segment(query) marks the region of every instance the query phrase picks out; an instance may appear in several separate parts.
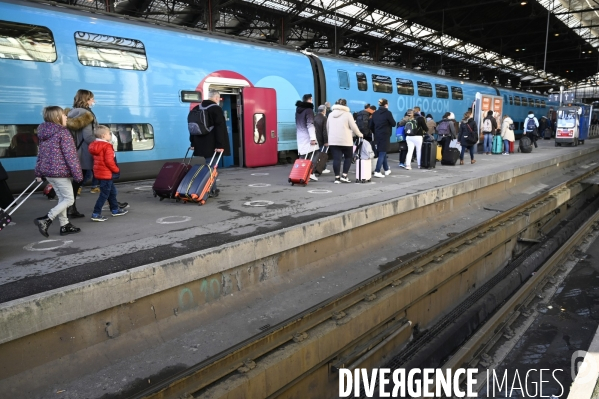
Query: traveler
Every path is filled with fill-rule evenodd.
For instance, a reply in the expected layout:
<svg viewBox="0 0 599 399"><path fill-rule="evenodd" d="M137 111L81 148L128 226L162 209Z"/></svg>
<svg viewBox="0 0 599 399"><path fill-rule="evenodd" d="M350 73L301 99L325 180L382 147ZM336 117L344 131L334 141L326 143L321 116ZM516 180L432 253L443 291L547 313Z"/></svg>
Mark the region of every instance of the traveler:
<svg viewBox="0 0 599 399"><path fill-rule="evenodd" d="M433 118L431 114L427 114L425 118L427 127L428 128L427 133L434 137L436 130L437 125ZM437 140L437 137L435 137L435 140Z"/></svg>
<svg viewBox="0 0 599 399"><path fill-rule="evenodd" d="M501 130L501 136L503 140L504 144L504 151L501 155L510 155L510 142L515 142L515 137L514 128L515 128L513 120L508 116L510 115L505 115L502 123Z"/></svg>
<svg viewBox="0 0 599 399"><path fill-rule="evenodd" d="M350 112L345 99L339 99L333 107L330 115L327 121L327 128L329 145L330 151L333 156L333 168L335 175L335 179L334 183L351 183L347 175L352 163L353 153L353 140L352 136L363 137ZM340 172L342 158L344 158L342 175Z"/></svg>
<svg viewBox="0 0 599 399"><path fill-rule="evenodd" d="M121 209L122 205L117 202L117 190L113 180L114 175L121 172L115 160L115 153L111 142L112 136L109 128L103 125L99 125L95 130L95 134L96 140L89 145L89 150L94 159L94 175L98 180L100 184L100 191L98 199L95 204L91 219L92 221L101 222L106 221L107 217L101 216L102 208L108 199L110 209L112 216L122 216L129 212L125 209Z"/></svg>
<svg viewBox="0 0 599 399"><path fill-rule="evenodd" d="M528 115L525 119L523 124L524 130L523 134L528 136L536 148L538 147L537 142L538 131L539 123L537 119L534 115L534 113L531 109L528 114Z"/></svg>
<svg viewBox="0 0 599 399"><path fill-rule="evenodd" d="M95 140L94 131L98 124L96 117L91 109L95 104L94 94L90 90L79 89L74 98L73 108L67 111L67 127L75 139L75 144L78 154L83 176L87 175L87 171L93 169L93 158L88 150L88 145ZM79 213L76 206L76 199L67 211L69 218L79 218L84 217L84 214ZM77 195L82 183L75 180L73 182L73 192Z"/></svg>
<svg viewBox="0 0 599 399"><path fill-rule="evenodd" d="M449 147L451 140L457 138L457 135L455 127L455 115L450 112L446 112L443 116L442 120L437 126L438 140L441 147L442 156L447 148Z"/></svg>
<svg viewBox="0 0 599 399"><path fill-rule="evenodd" d="M493 110L488 110L486 116L483 121L483 129L482 127L484 137L483 148L483 153L490 155L492 151L493 141L493 137L497 130L497 124L496 120L493 116Z"/></svg>
<svg viewBox="0 0 599 399"><path fill-rule="evenodd" d="M399 167L406 168L406 160L408 148L407 143L405 140L399 142L399 154L400 152L399 161ZM413 110L408 109L404 115L404 118L397 123L397 128L404 127L408 120L413 119Z"/></svg>
<svg viewBox="0 0 599 399"><path fill-rule="evenodd" d="M231 154L230 149L229 138L223 111L219 105L220 101L220 94L217 90L210 89L208 93L208 98L202 101L200 105L195 106L189 113L200 111L205 112L202 117L207 127L208 133L200 135L196 134L190 134L190 147L193 151L193 155L205 158L206 164L210 161L216 152L221 152L223 157ZM211 197L217 197L220 191L215 181L210 194Z"/></svg>
<svg viewBox="0 0 599 399"><path fill-rule="evenodd" d="M379 109L373 114L369 124L369 129L374 132L374 139L378 153L378 159L373 176L379 178L383 178L391 173L391 171L387 161L387 153L393 128L396 123L391 113L388 109L388 100L383 98L379 100ZM381 173L381 165L384 169L384 174Z"/></svg>
<svg viewBox="0 0 599 399"><path fill-rule="evenodd" d="M314 108L312 96L311 94L305 94L301 101L296 101L296 110L295 117L297 137L297 142L298 152L301 159L306 159L311 152L318 150L318 144L314 124ZM311 180L317 181L318 179L313 173L309 176ZM314 159L317 159L317 155L313 154Z"/></svg>
<svg viewBox="0 0 599 399"><path fill-rule="evenodd" d="M318 112L314 118L314 123L316 138L318 143L318 147L322 149L328 146L327 120L326 114L326 106L321 104L318 108ZM325 164L325 168L322 172L322 174L330 173L330 169L329 171Z"/></svg>
<svg viewBox="0 0 599 399"><path fill-rule="evenodd" d="M357 113L356 118L356 123L361 132L364 136L364 139L372 143L374 136L370 129L370 120L373 113L370 109L370 104L366 104L363 110Z"/></svg>
<svg viewBox="0 0 599 399"><path fill-rule="evenodd" d="M63 109L57 106L50 106L43 109L43 118L45 122L38 126L39 150L35 170L35 175L39 182L44 178L51 184L58 198L58 204L48 212L48 214L34 221L43 236L49 237L48 229L54 219L58 217L60 224L60 236L78 233L82 230L69 223L67 208L73 204L75 200L72 180L78 183L82 182L83 176L78 155L71 133L66 129L67 117Z"/></svg>
<svg viewBox="0 0 599 399"><path fill-rule="evenodd" d="M460 158L460 165L464 165L464 153L467 148L470 153L471 164L476 163L474 156L474 151L476 147L478 140L478 130L475 122L472 117L472 111L468 111L464 114L462 122L460 123L458 139L462 147Z"/></svg>
<svg viewBox="0 0 599 399"><path fill-rule="evenodd" d="M423 139L423 135L428 129L428 128L424 119L420 114L416 112L416 106L414 109L414 118L407 121L404 127L404 131L406 135L406 140L408 147L406 158L406 169L410 171L411 167L410 164L412 160L412 156L415 149L416 155L417 167L420 168L421 158L421 150Z"/></svg>
<svg viewBox="0 0 599 399"><path fill-rule="evenodd" d="M8 177L7 173L0 162L0 208L6 208L12 203L14 199L7 183Z"/></svg>
<svg viewBox="0 0 599 399"><path fill-rule="evenodd" d="M542 136L543 138L547 137L551 138L551 124L549 120L546 116L541 116L541 118L539 121L538 133L537 136L540 137Z"/></svg>
<svg viewBox="0 0 599 399"><path fill-rule="evenodd" d="M331 110L331 106L330 102L326 101L328 102L325 102L326 112L325 116L329 117L330 113L332 112ZM312 98L310 94L310 99Z"/></svg>

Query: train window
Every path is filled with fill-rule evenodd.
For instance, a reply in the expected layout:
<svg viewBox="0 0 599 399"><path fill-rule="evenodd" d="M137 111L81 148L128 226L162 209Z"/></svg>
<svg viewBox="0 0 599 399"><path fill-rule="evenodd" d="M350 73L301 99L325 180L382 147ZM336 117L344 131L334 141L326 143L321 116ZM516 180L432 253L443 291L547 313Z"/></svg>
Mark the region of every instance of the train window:
<svg viewBox="0 0 599 399"><path fill-rule="evenodd" d="M519 106L521 105L520 98L519 96L514 96L514 105Z"/></svg>
<svg viewBox="0 0 599 399"><path fill-rule="evenodd" d="M75 40L79 61L86 66L134 70L142 71L147 70L148 66L144 44L138 40L84 32L75 32Z"/></svg>
<svg viewBox="0 0 599 399"><path fill-rule="evenodd" d="M417 81L418 93L419 96L424 97L432 97L433 93L432 86L430 83L426 82Z"/></svg>
<svg viewBox="0 0 599 399"><path fill-rule="evenodd" d="M452 95L452 99L455 100L463 100L463 93L462 88L452 86L451 89Z"/></svg>
<svg viewBox="0 0 599 399"><path fill-rule="evenodd" d="M53 62L57 59L55 44L52 33L49 29L41 26L17 23L8 21L0 21L0 58L26 61Z"/></svg>
<svg viewBox="0 0 599 399"><path fill-rule="evenodd" d="M449 93L448 86L439 84L435 84L436 97L439 98L449 99Z"/></svg>
<svg viewBox="0 0 599 399"><path fill-rule="evenodd" d="M258 114L254 114L253 122L254 124L254 142L257 144L261 144L265 143L266 139L265 114L260 113Z"/></svg>
<svg viewBox="0 0 599 399"><path fill-rule="evenodd" d="M154 148L154 134L153 127L149 124L142 124L120 123L118 124L106 124L113 134L113 142L116 138L116 144L113 143L116 151L129 151L150 150Z"/></svg>
<svg viewBox="0 0 599 399"><path fill-rule="evenodd" d="M373 85L373 89L375 92L388 93L392 93L392 82L390 77L386 76L373 74L372 77Z"/></svg>
<svg viewBox="0 0 599 399"><path fill-rule="evenodd" d="M513 105L513 96L510 95L509 98L509 105Z"/></svg>
<svg viewBox="0 0 599 399"><path fill-rule="evenodd" d="M524 106L528 106L528 102L527 98L523 97L521 99L521 105Z"/></svg>
<svg viewBox="0 0 599 399"><path fill-rule="evenodd" d="M541 106L542 108L546 108L546 102L545 100L541 100Z"/></svg>
<svg viewBox="0 0 599 399"><path fill-rule="evenodd" d="M181 101L183 102L198 103L202 101L202 93L199 91L181 91Z"/></svg>
<svg viewBox="0 0 599 399"><path fill-rule="evenodd" d="M541 106L540 100L536 99L534 100L535 106L536 107L540 108Z"/></svg>
<svg viewBox="0 0 599 399"><path fill-rule="evenodd" d="M396 78L397 92L398 94L407 95L414 95L414 90L413 81L411 80L406 79Z"/></svg>
<svg viewBox="0 0 599 399"><path fill-rule="evenodd" d="M357 86L359 91L367 91L368 89L368 84L366 74L361 72L357 72L356 74L357 78Z"/></svg>
<svg viewBox="0 0 599 399"><path fill-rule="evenodd" d="M529 101L529 105L530 107L534 107L535 105L534 99L530 98L527 100Z"/></svg>
<svg viewBox="0 0 599 399"><path fill-rule="evenodd" d="M348 89L350 88L349 75L347 71L342 70L338 70L339 87L342 89Z"/></svg>
<svg viewBox="0 0 599 399"><path fill-rule="evenodd" d="M40 124L32 124L28 125L0 125L0 158L15 157L33 157L38 155L38 147L39 141L37 135L37 128Z"/></svg>

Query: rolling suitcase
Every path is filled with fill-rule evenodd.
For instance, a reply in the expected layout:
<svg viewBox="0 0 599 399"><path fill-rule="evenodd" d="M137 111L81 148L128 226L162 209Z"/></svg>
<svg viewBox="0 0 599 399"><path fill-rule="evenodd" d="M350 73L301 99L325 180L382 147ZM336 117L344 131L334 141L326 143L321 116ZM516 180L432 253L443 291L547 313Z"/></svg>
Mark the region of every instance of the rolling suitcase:
<svg viewBox="0 0 599 399"><path fill-rule="evenodd" d="M153 185L153 189L154 197L160 197L161 201L166 198L174 198L177 190L181 182L191 168L191 159L193 156L188 159L187 158L190 149L189 147L182 162L168 162L163 165Z"/></svg>
<svg viewBox="0 0 599 399"><path fill-rule="evenodd" d="M310 176L313 173L314 165L312 161L314 155L313 151L310 159L297 159L294 164L289 176L288 180L292 185L299 184L306 186L309 182Z"/></svg>
<svg viewBox="0 0 599 399"><path fill-rule="evenodd" d="M319 153L319 154L314 167L314 172L319 175L323 173L321 172L326 169L326 164L328 160L328 147L323 146Z"/></svg>
<svg viewBox="0 0 599 399"><path fill-rule="evenodd" d="M29 189L36 183L35 179L14 201L7 206L4 210L0 208L0 230L2 230L11 223L12 219L12 214L39 188L43 183L43 181L38 183L29 193ZM28 194L18 205L17 203L24 194ZM9 211L10 208L14 208L10 212Z"/></svg>
<svg viewBox="0 0 599 399"><path fill-rule="evenodd" d="M441 162L442 165L455 166L460 156L460 152L458 149L454 148L449 148L445 150L444 155Z"/></svg>
<svg viewBox="0 0 599 399"><path fill-rule="evenodd" d="M356 183L363 183L370 182L372 177L372 163L371 159L358 159L356 167Z"/></svg>
<svg viewBox="0 0 599 399"><path fill-rule="evenodd" d="M552 130L550 128L546 128L543 133L543 136L545 140L550 140L552 135Z"/></svg>
<svg viewBox="0 0 599 399"><path fill-rule="evenodd" d="M532 142L530 138L526 136L524 136L520 139L518 151L524 153L531 153L532 151Z"/></svg>
<svg viewBox="0 0 599 399"><path fill-rule="evenodd" d="M509 153L514 153L514 143L513 141L509 141Z"/></svg>
<svg viewBox="0 0 599 399"><path fill-rule="evenodd" d="M437 142L432 141L424 142L422 144L421 164L421 168L431 169L436 167Z"/></svg>
<svg viewBox="0 0 599 399"><path fill-rule="evenodd" d="M441 145L437 145L436 158L436 160L440 162L442 159L442 147Z"/></svg>
<svg viewBox="0 0 599 399"><path fill-rule="evenodd" d="M222 155L221 151L215 163L216 152L207 164L201 165L195 165L190 169L181 182L175 195L177 199L187 202L190 201L203 205L212 193L212 188L218 175L218 164Z"/></svg>
<svg viewBox="0 0 599 399"><path fill-rule="evenodd" d="M503 141L501 135L495 135L493 136L492 149L492 153L495 154L501 154L504 152L503 149Z"/></svg>

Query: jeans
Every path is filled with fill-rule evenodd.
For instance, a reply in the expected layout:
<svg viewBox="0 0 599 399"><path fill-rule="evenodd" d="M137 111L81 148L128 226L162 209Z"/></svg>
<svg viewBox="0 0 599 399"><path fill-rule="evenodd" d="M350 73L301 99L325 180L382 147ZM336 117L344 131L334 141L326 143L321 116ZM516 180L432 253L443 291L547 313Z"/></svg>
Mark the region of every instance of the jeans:
<svg viewBox="0 0 599 399"><path fill-rule="evenodd" d="M390 169L387 160L387 154L388 153L379 151L379 154L375 170L375 172L380 172L380 171L382 165L385 171L391 170Z"/></svg>
<svg viewBox="0 0 599 399"><path fill-rule="evenodd" d="M57 205L48 212L48 217L53 220L58 217L61 227L69 223L67 215L67 208L74 203L74 199L73 185L70 178L47 178L47 181L51 184L55 191L59 201Z"/></svg>
<svg viewBox="0 0 599 399"><path fill-rule="evenodd" d="M423 140L423 136L407 136L406 139L408 146L408 150L406 160L411 160L405 164L409 167L409 163L411 162L414 149L416 149L417 165L420 166L421 158L421 149Z"/></svg>
<svg viewBox="0 0 599 399"><path fill-rule="evenodd" d="M98 187L99 186L99 182L98 179L95 178L93 174L93 170L87 170L87 172L84 177L84 183L91 179L91 187L94 188Z"/></svg>
<svg viewBox="0 0 599 399"><path fill-rule="evenodd" d="M119 208L116 196L117 196L117 189L112 180L99 180L100 184L99 186L100 190L99 197L95 204L93 214L97 215L101 215L102 209L107 199L108 200L111 212L118 211Z"/></svg>
<svg viewBox="0 0 599 399"><path fill-rule="evenodd" d="M503 140L504 144L504 153L508 153L509 155L510 149L510 144L509 140L505 139Z"/></svg>
<svg viewBox="0 0 599 399"><path fill-rule="evenodd" d="M345 159L344 160L343 165L343 174L347 175L351 166L353 154L353 146L330 146L329 149L333 156L333 170L336 177L340 177L341 158Z"/></svg>
<svg viewBox="0 0 599 399"><path fill-rule="evenodd" d="M491 133L484 133L484 137L483 152L488 153L492 152L493 138L493 134Z"/></svg>
<svg viewBox="0 0 599 399"><path fill-rule="evenodd" d="M471 160L474 160L474 152L476 145L471 145L473 146L465 147L463 144L460 157L460 160L463 161L464 157L464 153L466 149L466 147L469 151Z"/></svg>

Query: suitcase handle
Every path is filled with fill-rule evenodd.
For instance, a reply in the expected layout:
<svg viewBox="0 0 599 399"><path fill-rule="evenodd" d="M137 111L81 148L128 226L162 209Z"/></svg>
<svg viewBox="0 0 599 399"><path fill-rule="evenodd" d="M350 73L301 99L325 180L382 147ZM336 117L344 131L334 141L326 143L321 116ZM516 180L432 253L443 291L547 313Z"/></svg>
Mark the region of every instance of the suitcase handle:
<svg viewBox="0 0 599 399"><path fill-rule="evenodd" d="M212 157L208 165L214 168L217 168L223 153L224 152L216 152L216 150ZM217 153L220 155L218 157L215 164L213 164L214 158L215 158Z"/></svg>
<svg viewBox="0 0 599 399"><path fill-rule="evenodd" d="M327 153L329 148L328 146L324 146L324 144L321 150L321 152ZM325 149L326 147L326 151Z"/></svg>
<svg viewBox="0 0 599 399"><path fill-rule="evenodd" d="M185 164L185 162L188 166L190 164L193 157L193 152L187 163L186 162L189 151L194 147L188 147L187 151L184 158L182 162Z"/></svg>
<svg viewBox="0 0 599 399"><path fill-rule="evenodd" d="M15 206L13 210L9 213L7 214L11 215L33 194L43 183L43 181L40 181L39 183L19 204ZM3 211L7 211L16 204L19 199L26 193L27 193L30 187L36 183L36 179L35 178L24 191Z"/></svg>

